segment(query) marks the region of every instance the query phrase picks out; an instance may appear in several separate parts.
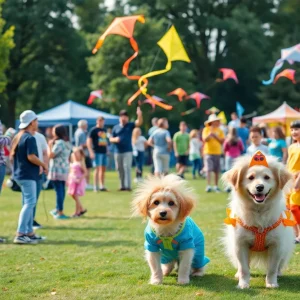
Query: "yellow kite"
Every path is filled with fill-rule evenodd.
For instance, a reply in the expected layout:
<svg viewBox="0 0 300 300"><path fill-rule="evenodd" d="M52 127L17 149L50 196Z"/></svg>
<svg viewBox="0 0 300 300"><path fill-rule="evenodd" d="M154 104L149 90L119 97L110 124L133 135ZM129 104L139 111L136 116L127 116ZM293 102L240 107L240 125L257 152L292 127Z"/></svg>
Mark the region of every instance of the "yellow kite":
<svg viewBox="0 0 300 300"><path fill-rule="evenodd" d="M167 63L165 69L161 70L153 71L141 76L138 82L139 86L139 89L128 101L129 106L141 92L143 94L156 105L168 110L172 109L172 106L164 104L155 100L151 96L147 94L147 88L146 90L147 82L145 79L165 73L171 70L173 61L180 61L191 62L179 36L174 26L172 26L164 36L157 43L164 52L167 57Z"/></svg>

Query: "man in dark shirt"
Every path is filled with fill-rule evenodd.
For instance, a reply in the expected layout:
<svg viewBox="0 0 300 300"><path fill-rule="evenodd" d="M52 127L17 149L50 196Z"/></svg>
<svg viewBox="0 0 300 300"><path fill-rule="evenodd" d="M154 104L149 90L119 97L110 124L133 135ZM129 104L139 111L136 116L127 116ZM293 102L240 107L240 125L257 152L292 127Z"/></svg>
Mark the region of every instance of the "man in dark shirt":
<svg viewBox="0 0 300 300"><path fill-rule="evenodd" d="M119 124L113 127L112 136L110 139L110 143L115 143L116 147L115 158L115 163L119 174L120 184L120 191L131 191L131 178L132 156L132 132L136 125L138 127L142 125L143 121L142 112L138 106L137 111L137 120L134 122L129 122L128 114L126 110L121 110L119 114L120 118L119 120Z"/></svg>
<svg viewBox="0 0 300 300"><path fill-rule="evenodd" d="M87 146L89 151L90 157L94 162L95 169L94 176L94 191L98 191L100 185L100 191L107 191L104 183L105 179L105 175L107 160L107 149L108 141L106 129L105 130L104 125L105 121L103 117L98 117L96 122L96 126L91 129L89 133L89 136L87 140Z"/></svg>

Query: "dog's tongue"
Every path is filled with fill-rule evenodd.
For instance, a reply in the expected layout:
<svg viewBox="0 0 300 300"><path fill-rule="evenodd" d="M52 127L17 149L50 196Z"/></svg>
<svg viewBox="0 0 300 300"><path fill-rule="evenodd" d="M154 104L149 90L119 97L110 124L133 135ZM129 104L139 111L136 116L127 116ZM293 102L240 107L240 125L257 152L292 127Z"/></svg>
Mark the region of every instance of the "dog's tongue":
<svg viewBox="0 0 300 300"><path fill-rule="evenodd" d="M265 195L261 194L256 194L254 195L255 199L255 200L259 201L263 201L265 199Z"/></svg>

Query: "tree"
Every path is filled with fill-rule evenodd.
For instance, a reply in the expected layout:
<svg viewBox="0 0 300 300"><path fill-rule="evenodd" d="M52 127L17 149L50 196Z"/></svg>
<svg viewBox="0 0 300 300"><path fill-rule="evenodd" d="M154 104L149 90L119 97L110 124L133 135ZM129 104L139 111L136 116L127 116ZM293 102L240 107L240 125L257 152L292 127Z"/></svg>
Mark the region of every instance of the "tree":
<svg viewBox="0 0 300 300"><path fill-rule="evenodd" d="M49 108L56 104L64 102L69 98L82 101L87 99L89 90L88 88L89 78L85 58L88 52L83 38L80 34L74 27L72 23L72 7L67 0L45 0L41 1L31 0L10 0L5 3L3 7L3 15L7 21L7 27L15 25L15 34L14 39L16 46L12 51L10 57L10 67L6 74L9 79L6 91L2 98L6 100L10 125L14 125L14 117L25 109L32 109L38 112L42 109Z"/></svg>

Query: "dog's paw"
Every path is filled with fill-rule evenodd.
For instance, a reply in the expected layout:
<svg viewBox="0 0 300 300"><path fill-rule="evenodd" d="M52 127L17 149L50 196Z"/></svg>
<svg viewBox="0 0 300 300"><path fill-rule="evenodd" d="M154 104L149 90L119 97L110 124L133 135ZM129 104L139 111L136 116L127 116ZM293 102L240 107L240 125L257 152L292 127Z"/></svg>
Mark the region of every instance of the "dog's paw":
<svg viewBox="0 0 300 300"><path fill-rule="evenodd" d="M249 283L248 283L244 281L240 282L239 281L237 288L240 289L248 289L250 287Z"/></svg>
<svg viewBox="0 0 300 300"><path fill-rule="evenodd" d="M180 277L182 278L178 278L178 284L182 285L189 284L190 280L189 277Z"/></svg>
<svg viewBox="0 0 300 300"><path fill-rule="evenodd" d="M162 278L155 277L151 277L150 282L151 285L158 285L162 284Z"/></svg>
<svg viewBox="0 0 300 300"><path fill-rule="evenodd" d="M238 271L234 276L236 279L239 279L240 275Z"/></svg>
<svg viewBox="0 0 300 300"><path fill-rule="evenodd" d="M278 283L266 283L266 288L278 288L279 287Z"/></svg>

